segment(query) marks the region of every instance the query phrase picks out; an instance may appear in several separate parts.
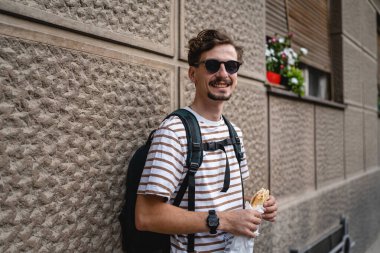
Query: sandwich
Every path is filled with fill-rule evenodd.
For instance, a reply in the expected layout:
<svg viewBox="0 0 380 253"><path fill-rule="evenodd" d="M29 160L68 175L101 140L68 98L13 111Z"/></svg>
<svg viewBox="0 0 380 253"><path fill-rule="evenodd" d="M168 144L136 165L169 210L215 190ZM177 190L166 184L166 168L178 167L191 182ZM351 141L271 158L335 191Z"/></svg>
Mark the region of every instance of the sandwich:
<svg viewBox="0 0 380 253"><path fill-rule="evenodd" d="M254 208L261 205L262 207L264 203L264 202L269 199L269 190L265 189L266 188L261 188L252 198L250 202L251 206Z"/></svg>

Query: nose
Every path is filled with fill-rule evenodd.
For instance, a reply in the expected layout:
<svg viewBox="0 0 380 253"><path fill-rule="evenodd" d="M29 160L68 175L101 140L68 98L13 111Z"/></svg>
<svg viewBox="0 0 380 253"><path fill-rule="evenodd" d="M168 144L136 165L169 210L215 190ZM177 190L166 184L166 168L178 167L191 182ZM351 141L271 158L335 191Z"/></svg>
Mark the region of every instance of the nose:
<svg viewBox="0 0 380 253"><path fill-rule="evenodd" d="M218 76L227 77L229 76L228 72L226 71L224 63L221 63L219 69L217 73L216 73Z"/></svg>

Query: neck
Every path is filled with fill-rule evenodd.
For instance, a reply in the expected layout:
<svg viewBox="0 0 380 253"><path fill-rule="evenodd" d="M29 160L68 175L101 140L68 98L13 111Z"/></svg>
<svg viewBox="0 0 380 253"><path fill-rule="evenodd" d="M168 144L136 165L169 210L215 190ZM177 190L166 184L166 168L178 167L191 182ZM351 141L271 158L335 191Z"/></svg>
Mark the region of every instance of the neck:
<svg viewBox="0 0 380 253"><path fill-rule="evenodd" d="M212 101L215 103L207 103L207 104L200 102L196 98L191 106L192 110L193 110L203 117L207 119L212 121L216 121L220 120L223 110L224 101Z"/></svg>

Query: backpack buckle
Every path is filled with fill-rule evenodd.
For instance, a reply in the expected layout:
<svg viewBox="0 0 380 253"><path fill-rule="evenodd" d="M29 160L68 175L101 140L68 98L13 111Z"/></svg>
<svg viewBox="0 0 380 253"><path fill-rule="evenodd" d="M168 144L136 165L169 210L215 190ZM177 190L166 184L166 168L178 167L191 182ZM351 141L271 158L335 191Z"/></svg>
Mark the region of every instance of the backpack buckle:
<svg viewBox="0 0 380 253"><path fill-rule="evenodd" d="M192 143L193 152L194 151L200 151L201 149L201 144L199 143Z"/></svg>
<svg viewBox="0 0 380 253"><path fill-rule="evenodd" d="M199 168L199 164L197 163L191 162L189 168L189 172L194 174L196 173L198 168Z"/></svg>
<svg viewBox="0 0 380 253"><path fill-rule="evenodd" d="M208 151L213 151L217 150L217 147L216 142L209 142L205 143L205 149Z"/></svg>

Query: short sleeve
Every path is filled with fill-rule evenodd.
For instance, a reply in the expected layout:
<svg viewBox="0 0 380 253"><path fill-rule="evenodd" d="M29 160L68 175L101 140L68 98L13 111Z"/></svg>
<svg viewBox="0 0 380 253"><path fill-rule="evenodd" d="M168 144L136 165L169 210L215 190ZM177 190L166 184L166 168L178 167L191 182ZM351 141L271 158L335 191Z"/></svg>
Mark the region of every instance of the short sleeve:
<svg viewBox="0 0 380 253"><path fill-rule="evenodd" d="M181 142L176 133L176 131L168 127L162 126L155 132L145 165L140 182L138 190L138 194L149 194L163 197L169 200L181 180L184 173L185 155Z"/></svg>

